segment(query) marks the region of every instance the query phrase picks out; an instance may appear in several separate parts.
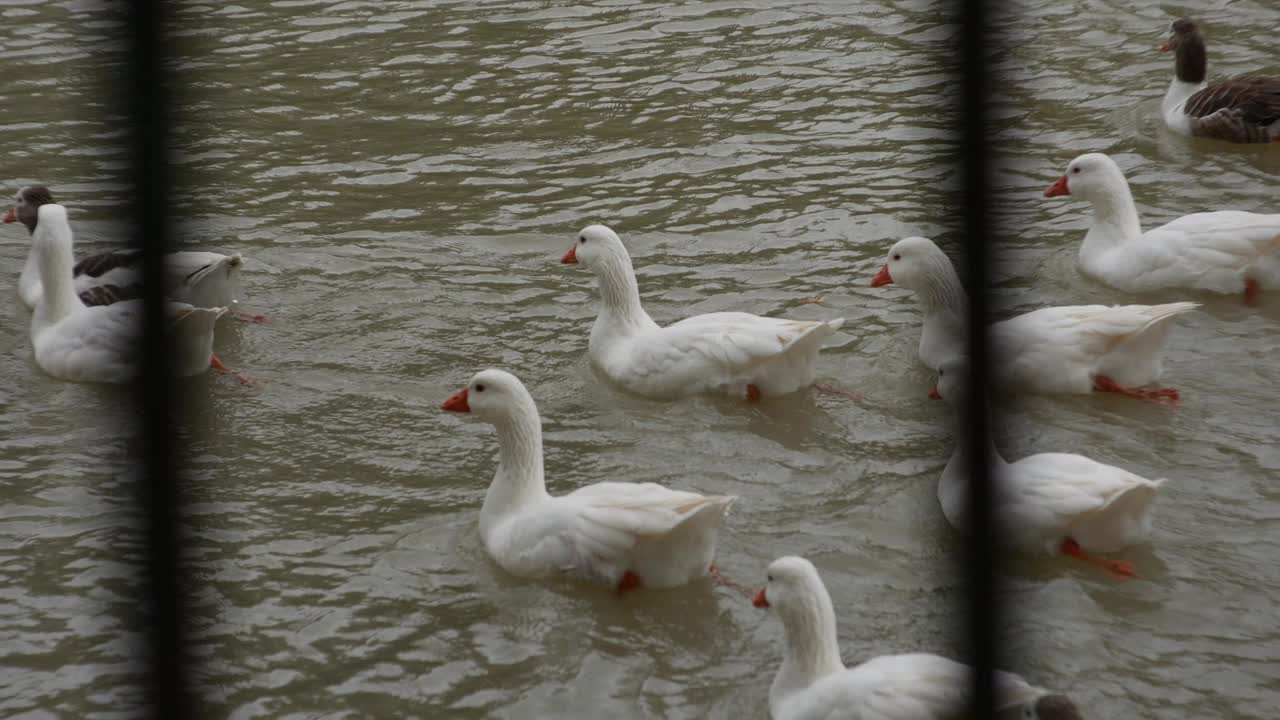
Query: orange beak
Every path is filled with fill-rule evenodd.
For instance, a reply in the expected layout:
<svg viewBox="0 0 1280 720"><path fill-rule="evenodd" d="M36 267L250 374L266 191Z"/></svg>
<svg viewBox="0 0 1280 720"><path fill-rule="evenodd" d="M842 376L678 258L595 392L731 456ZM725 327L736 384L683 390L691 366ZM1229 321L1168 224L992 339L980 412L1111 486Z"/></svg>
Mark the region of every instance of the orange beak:
<svg viewBox="0 0 1280 720"><path fill-rule="evenodd" d="M927 397L932 400L939 400L943 399L936 386L931 389Z"/></svg>
<svg viewBox="0 0 1280 720"><path fill-rule="evenodd" d="M578 264L578 261L576 257L576 244L567 251L560 262L563 264Z"/></svg>
<svg viewBox="0 0 1280 720"><path fill-rule="evenodd" d="M887 264L886 264L871 281L871 287L878 287L893 283Z"/></svg>
<svg viewBox="0 0 1280 720"><path fill-rule="evenodd" d="M464 389L450 397L441 405L441 410L456 412L470 412L467 389Z"/></svg>
<svg viewBox="0 0 1280 720"><path fill-rule="evenodd" d="M15 208L10 207L12 208L8 209L3 218L3 223L7 224L16 222L17 218Z"/></svg>
<svg viewBox="0 0 1280 720"><path fill-rule="evenodd" d="M1160 44L1157 49L1161 52L1167 52L1171 49L1168 40Z"/></svg>
<svg viewBox="0 0 1280 720"><path fill-rule="evenodd" d="M1066 196L1071 194L1068 185L1068 179L1065 174L1044 191L1044 197Z"/></svg>
<svg viewBox="0 0 1280 720"><path fill-rule="evenodd" d="M766 608L771 607L766 596L766 592L763 588L757 592L753 598L753 605L758 608Z"/></svg>

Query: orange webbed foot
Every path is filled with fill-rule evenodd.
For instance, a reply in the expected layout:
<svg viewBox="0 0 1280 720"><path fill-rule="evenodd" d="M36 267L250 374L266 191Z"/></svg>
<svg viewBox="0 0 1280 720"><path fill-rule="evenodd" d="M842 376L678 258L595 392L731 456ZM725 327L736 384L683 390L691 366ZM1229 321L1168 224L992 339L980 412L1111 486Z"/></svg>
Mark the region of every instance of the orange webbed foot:
<svg viewBox="0 0 1280 720"><path fill-rule="evenodd" d="M1106 375L1096 375L1094 379L1093 390L1100 392L1108 392L1120 394L1130 397L1156 402L1164 402L1177 403L1180 399L1180 392L1174 388L1139 389L1129 388L1121 385Z"/></svg>
<svg viewBox="0 0 1280 720"><path fill-rule="evenodd" d="M215 354L211 354L210 363L210 368L222 374L230 374L242 385L254 385L258 382L252 377L227 368Z"/></svg>
<svg viewBox="0 0 1280 720"><path fill-rule="evenodd" d="M1261 286L1259 282L1256 278L1248 277L1245 278L1244 301L1245 305L1250 306L1256 306L1260 303Z"/></svg>
<svg viewBox="0 0 1280 720"><path fill-rule="evenodd" d="M1127 578L1132 578L1137 577L1136 567L1131 563L1126 561L1108 560L1102 564L1107 570L1117 575Z"/></svg>
<svg viewBox="0 0 1280 720"><path fill-rule="evenodd" d="M1081 548L1078 542L1072 538L1068 537L1063 539L1060 546L1060 550L1062 554L1082 560L1098 566L1121 579L1125 580L1137 577L1136 569L1133 564L1125 561L1102 559L1089 554Z"/></svg>
<svg viewBox="0 0 1280 720"><path fill-rule="evenodd" d="M643 584L641 579L638 575L628 569L620 579L617 588L617 592L621 594L642 588Z"/></svg>

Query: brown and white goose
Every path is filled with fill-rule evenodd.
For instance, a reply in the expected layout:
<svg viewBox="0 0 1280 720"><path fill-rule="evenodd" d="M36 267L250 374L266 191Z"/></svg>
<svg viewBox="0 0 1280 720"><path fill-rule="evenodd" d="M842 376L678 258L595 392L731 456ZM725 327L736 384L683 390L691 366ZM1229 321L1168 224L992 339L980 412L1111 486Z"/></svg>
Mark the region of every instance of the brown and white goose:
<svg viewBox="0 0 1280 720"><path fill-rule="evenodd" d="M199 307L225 307L236 303L240 287L240 270L244 261L240 254L225 255L208 252L175 252L166 255L166 295L175 301ZM89 306L105 305L141 297L141 250L101 253L80 259L73 267L74 288L82 303ZM43 186L25 186L16 193L14 206L5 213L3 223L22 222L33 236L39 223L39 207L55 202L49 189ZM19 293L24 303L33 310L44 293L33 249L19 279ZM233 313L242 319L260 319L247 317L242 313Z"/></svg>
<svg viewBox="0 0 1280 720"><path fill-rule="evenodd" d="M1256 76L1239 76L1209 85L1205 83L1207 59L1205 44L1195 23L1185 17L1172 22L1170 39L1160 46L1160 51L1173 51L1175 55L1175 74L1162 103L1162 115L1167 126L1174 131L1194 136L1219 139L1239 143L1264 143L1280 140L1280 77Z"/></svg>
<svg viewBox="0 0 1280 720"><path fill-rule="evenodd" d="M31 319L31 341L37 366L58 379L85 382L122 383L132 381L139 372L138 356L140 320L143 309L141 300L130 300L89 307L80 299L72 281L72 235L65 207L54 203L44 203L38 210L39 223L31 241L43 291ZM167 330L170 346L170 362L175 375L183 377L199 374L211 368L224 369L212 350L215 321L226 312L226 307L196 308L186 303L166 303Z"/></svg>

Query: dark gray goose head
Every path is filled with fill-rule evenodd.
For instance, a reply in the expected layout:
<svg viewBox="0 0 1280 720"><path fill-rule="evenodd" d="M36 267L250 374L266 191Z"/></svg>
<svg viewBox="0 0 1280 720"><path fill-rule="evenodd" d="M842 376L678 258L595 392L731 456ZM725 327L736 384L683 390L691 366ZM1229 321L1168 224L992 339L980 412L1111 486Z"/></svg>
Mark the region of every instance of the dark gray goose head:
<svg viewBox="0 0 1280 720"><path fill-rule="evenodd" d="M46 186L24 186L16 193L14 206L5 213L3 223L22 222L33 234L38 222L38 210L40 206L54 202L51 192Z"/></svg>
<svg viewBox="0 0 1280 720"><path fill-rule="evenodd" d="M1172 23L1170 28L1171 36L1161 47L1161 51L1172 51L1175 55L1175 74L1179 81L1199 84L1205 80L1207 69L1207 53L1204 41L1195 23L1188 18L1180 18Z"/></svg>

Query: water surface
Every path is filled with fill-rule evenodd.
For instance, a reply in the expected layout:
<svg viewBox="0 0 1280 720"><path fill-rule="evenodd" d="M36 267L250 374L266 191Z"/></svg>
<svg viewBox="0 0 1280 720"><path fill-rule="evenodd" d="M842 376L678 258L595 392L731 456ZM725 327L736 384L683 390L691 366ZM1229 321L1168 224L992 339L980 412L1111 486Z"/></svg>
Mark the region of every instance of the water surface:
<svg viewBox="0 0 1280 720"><path fill-rule="evenodd" d="M961 542L937 508L936 481L951 449L945 408L924 399L933 379L915 358L920 313L906 290L867 287L891 242L910 233L932 236L956 256L951 58L944 4L923 2L536 3L488 2L180 3L182 122L176 134L183 244L245 254L246 307L272 317L264 326L225 322L216 338L219 355L262 381L248 388L211 376L190 380L189 551L199 688L209 718L478 717L762 718L780 655L780 623L728 589L703 586L618 598L605 591L511 579L484 556L475 521L496 460L493 431L436 409L480 367L505 367L524 378L544 414L549 490L558 494L597 480L649 481L741 497L722 536L721 568L752 585L775 556L800 553L817 563L835 600L846 661L916 649L954 655L960 583L950 563ZM1040 451L1075 450L1169 482L1159 504L1153 545L1126 553L1144 577L1122 584L1071 562L1032 556L1010 568L1012 663L1033 682L1070 692L1093 718L1263 718L1280 704L1276 439L1280 305L1244 309L1236 298L1209 298L1172 333L1165 379L1185 392L1175 411L1106 397L1029 398L1001 423L1010 459ZM26 335L29 316L16 300L0 304L0 471L3 481L3 715L28 718L124 716L137 697L137 538L131 531L126 392L57 382L35 369ZM1073 260L1088 219L1082 204L1039 196L1076 153L1103 149L1126 168L1147 226L1204 208L1276 209L1277 153L1173 137L1155 119L1172 61L1153 51L1171 17L1142 3L1076 5L1024 0L999 19L1011 41L997 49L1002 238L997 275L1008 312L1057 303L1132 301L1078 274ZM791 318L847 317L821 357L819 378L862 394L861 401L807 393L755 406L709 397L662 404L624 395L592 374L584 355L596 304L589 273L557 263L581 226L610 223L632 249L645 305L658 322L729 308ZM124 156L98 85L122 26L94 3L0 4L8 34L1 38L0 121L7 142L2 187L45 181L68 206L83 251L119 243ZM1276 14L1256 1L1205 17L1212 75L1275 67L1267 32ZM24 229L10 224L0 234L0 259L15 278L29 245Z"/></svg>

